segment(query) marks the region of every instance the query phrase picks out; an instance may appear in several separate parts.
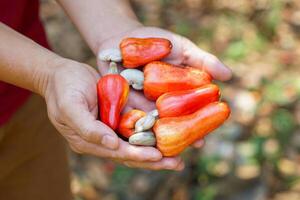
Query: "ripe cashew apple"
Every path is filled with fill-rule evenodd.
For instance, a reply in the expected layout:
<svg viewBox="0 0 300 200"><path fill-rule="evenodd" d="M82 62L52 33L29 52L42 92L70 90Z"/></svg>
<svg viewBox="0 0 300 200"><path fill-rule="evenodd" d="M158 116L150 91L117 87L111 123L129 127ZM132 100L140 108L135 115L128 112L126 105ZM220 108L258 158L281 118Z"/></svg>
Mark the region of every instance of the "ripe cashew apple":
<svg viewBox="0 0 300 200"><path fill-rule="evenodd" d="M184 66L177 66L163 62L158 61L154 61L146 65L144 69L144 94L148 99L152 100L156 100L160 96L165 93L175 91L179 91L192 89L208 84L212 81L212 77L204 71L193 67Z"/></svg>
<svg viewBox="0 0 300 200"><path fill-rule="evenodd" d="M158 119L153 128L156 138L156 145L163 155L164 156L175 156L182 152L186 148L190 145L197 140L201 139L209 133L217 128L229 117L230 113L230 109L226 103L220 102L213 102L193 113L192 114L178 117L170 117Z"/></svg>
<svg viewBox="0 0 300 200"><path fill-rule="evenodd" d="M143 117L146 116L146 113L143 111L135 109L133 109L121 116L121 118L118 129L118 133L120 134L126 138L128 138L135 133L135 125L138 120Z"/></svg>
<svg viewBox="0 0 300 200"><path fill-rule="evenodd" d="M156 100L156 105L160 118L169 117L173 117L185 115L195 112L206 105L213 102L218 101L220 95L219 87L213 84L208 84L201 87L193 89L180 91L169 92L162 95Z"/></svg>
<svg viewBox="0 0 300 200"><path fill-rule="evenodd" d="M127 102L129 91L129 86L127 82L121 75L117 74L117 67L115 63L111 63L110 68L109 74L106 75L99 79L97 84L98 102L99 113L101 121L107 125L115 131L118 127L120 118L120 114L124 107Z"/></svg>
<svg viewBox="0 0 300 200"><path fill-rule="evenodd" d="M126 38L121 41L121 42L119 46L121 51L121 53L123 60L123 66L126 68L134 68L145 65L146 64L152 61L155 61L163 59L165 57L171 52L172 46L171 42L167 39L161 38Z"/></svg>

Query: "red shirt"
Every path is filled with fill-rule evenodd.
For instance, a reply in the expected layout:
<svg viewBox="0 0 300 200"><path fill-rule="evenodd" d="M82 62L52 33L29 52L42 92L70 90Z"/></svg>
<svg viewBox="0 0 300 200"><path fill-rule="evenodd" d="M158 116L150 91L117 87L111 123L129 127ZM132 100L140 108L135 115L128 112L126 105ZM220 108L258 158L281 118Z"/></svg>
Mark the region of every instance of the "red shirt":
<svg viewBox="0 0 300 200"><path fill-rule="evenodd" d="M46 38L45 32L43 28L42 24L39 18L39 0L0 0L0 21L5 24L22 34L32 39L44 47L49 48ZM23 89L17 87L0 81L0 126L7 122L13 114L15 112L23 105L30 95L30 91Z"/></svg>

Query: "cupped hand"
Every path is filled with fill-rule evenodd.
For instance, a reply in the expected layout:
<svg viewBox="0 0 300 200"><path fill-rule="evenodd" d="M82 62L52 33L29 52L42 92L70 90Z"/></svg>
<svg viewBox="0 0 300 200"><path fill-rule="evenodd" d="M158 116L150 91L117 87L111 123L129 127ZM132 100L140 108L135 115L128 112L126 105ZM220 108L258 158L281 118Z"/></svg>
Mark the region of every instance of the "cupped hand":
<svg viewBox="0 0 300 200"><path fill-rule="evenodd" d="M139 26L128 32L120 34L102 42L100 46L98 51L100 52L103 50L113 48L119 48L119 44L123 38L130 37L157 37L166 38L170 40L173 46L171 52L163 61L177 65L187 65L193 67L202 69L206 71L211 74L214 79L222 81L229 80L231 77L231 71L215 56L202 50L199 48L187 38L159 28ZM140 109L146 111L150 111L155 109L155 103L146 99L143 94L143 93L135 91L132 88L131 90L128 103L125 109L125 111L135 108L136 109ZM98 60L99 71L103 75L107 73L108 67L108 63ZM193 147L199 148L203 146L203 141L199 140L194 143Z"/></svg>
<svg viewBox="0 0 300 200"><path fill-rule="evenodd" d="M122 33L118 35L104 41L99 45L98 51L100 51L111 48L119 48L119 45L122 39L128 37L157 37L166 38L170 40L173 46L171 53L163 60L176 65L186 65L202 69L206 71L213 76L214 79L222 81L230 80L232 74L230 69L223 64L217 57L199 48L192 42L188 39L182 36L173 33L166 30L154 27L149 27L139 26L128 32ZM108 65L104 62L98 61L99 69L100 73L103 74L107 73Z"/></svg>
<svg viewBox="0 0 300 200"><path fill-rule="evenodd" d="M98 114L96 85L99 78L98 72L88 65L64 59L58 61L48 78L44 95L46 101L48 113L50 120L56 128L64 137L75 152L94 155L99 157L108 158L124 164L131 167L136 167L150 169L164 169L181 170L183 167L183 162L179 157L175 158L163 158L160 152L155 147L142 147L134 146L120 139L114 131L97 119Z"/></svg>

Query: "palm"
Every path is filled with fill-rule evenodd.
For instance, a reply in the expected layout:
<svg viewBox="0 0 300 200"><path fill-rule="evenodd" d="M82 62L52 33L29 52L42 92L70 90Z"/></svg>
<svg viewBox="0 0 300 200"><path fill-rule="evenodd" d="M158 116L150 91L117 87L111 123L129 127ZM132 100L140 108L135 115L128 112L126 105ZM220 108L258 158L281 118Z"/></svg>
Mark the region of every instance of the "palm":
<svg viewBox="0 0 300 200"><path fill-rule="evenodd" d="M176 65L188 65L206 70L215 78L219 80L226 80L230 78L231 74L230 70L223 65L216 57L200 49L190 41L183 37L165 30L157 28L151 27L141 27L132 31L115 36L107 40L101 44L100 49L101 50L112 48L118 48L119 44L123 38L128 37L157 37L166 38L170 40L173 46L171 53L163 60ZM147 100L141 92L131 90L129 100L127 105L125 111L135 108L147 111L153 110L155 106L154 102ZM107 72L108 64L104 62L99 61L98 64L100 73L103 75ZM203 143L201 140L194 142L194 147L201 147Z"/></svg>
<svg viewBox="0 0 300 200"><path fill-rule="evenodd" d="M45 97L48 109L49 117L53 124L66 139L73 150L79 153L85 153L111 159L122 163L129 166L136 167L154 169L169 169L178 170L182 169L183 164L180 158L162 158L161 153L156 149L152 147L141 147L129 145L127 142L121 140L109 127L97 120L97 99L96 84L99 78L98 73L92 68L86 65L74 62L61 63L55 72L50 78Z"/></svg>
<svg viewBox="0 0 300 200"><path fill-rule="evenodd" d="M80 137L75 133L81 131L80 122L73 120L79 118L70 118L70 116L76 115L76 109L72 106L76 105L76 108L81 108L88 111L88 113L82 113L82 115L86 114L91 120L96 120L97 116L98 109L97 104L97 94L95 86L99 77L96 71L88 66L82 66L75 63L73 65L67 66L65 65L55 72L54 76L52 78L51 83L49 90L52 93L47 93L45 97L46 99L50 119L56 128L62 133L67 133L63 135L70 143L72 148L72 141L80 140Z"/></svg>
<svg viewBox="0 0 300 200"><path fill-rule="evenodd" d="M175 64L182 64L183 58L181 49L182 49L180 42L178 42L179 38L173 34L167 31L160 29L147 27L143 27L130 32L114 37L106 41L101 45L101 49L117 48L122 38L127 37L159 37L168 38L172 42L173 46L171 54L167 57L166 61ZM139 109L146 111L150 111L155 109L155 104L144 97L142 93L137 91L131 90L129 97L129 101L124 110L126 113L126 111L134 108ZM103 75L107 72L108 67L107 63L99 61L98 64L100 73Z"/></svg>
<svg viewBox="0 0 300 200"><path fill-rule="evenodd" d="M226 80L230 78L231 72L214 56L201 50L189 40L181 36L162 29L151 27L141 27L134 30L111 38L102 43L99 50L111 48L118 48L120 42L123 38L128 37L160 37L169 39L173 45L171 53L163 60L173 64L180 65L189 65L193 67L197 67L203 69L207 71L215 78L219 80ZM135 108L144 110L149 111L155 108L154 103L148 100L139 92L131 91L129 102L126 107L125 111L129 109ZM108 68L108 64L104 62L98 61L99 70L102 75L106 73Z"/></svg>

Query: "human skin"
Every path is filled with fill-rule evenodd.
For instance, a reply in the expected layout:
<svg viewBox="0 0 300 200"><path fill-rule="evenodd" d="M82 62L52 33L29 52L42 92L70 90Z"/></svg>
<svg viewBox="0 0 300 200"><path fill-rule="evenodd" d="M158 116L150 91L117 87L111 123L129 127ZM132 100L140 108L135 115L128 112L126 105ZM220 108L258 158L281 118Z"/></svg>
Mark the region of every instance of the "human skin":
<svg viewBox="0 0 300 200"><path fill-rule="evenodd" d="M169 169L178 170L182 168L181 160L179 158L171 159L164 159L158 150L152 147L138 147L130 145L122 140L108 127L97 119L97 98L96 85L99 75L97 71L91 67L82 63L63 58L40 46L31 40L23 36L1 23L0 26L0 80L12 84L28 89L44 97L47 105L48 115L50 120L56 128L68 142L70 146L75 152L94 155L100 157L112 159L121 163L130 162L136 162L143 163L144 168L155 169Z"/></svg>
<svg viewBox="0 0 300 200"><path fill-rule="evenodd" d="M79 153L89 154L114 160L128 166L157 170L163 169L182 170L184 165L180 157L164 158L158 150L152 147L141 147L133 146L122 140L106 125L97 120L97 102L96 83L99 78L98 72L91 67L82 63L63 58L40 46L0 23L0 80L28 89L43 96L46 102L50 121L66 139L73 150ZM175 46L167 62L189 64L195 67L199 66L211 73L213 77L222 80L230 79L230 71L213 56L199 49L188 40L169 32L160 29L143 27L137 20L127 1L119 0L91 0L87 1L75 0L58 0L77 27L93 51L96 55L102 49L116 46L122 37L129 36L157 36L169 38ZM133 108L148 111L154 109L154 104L146 99L140 93L131 92L126 110ZM105 73L107 66L103 63L99 63L101 74ZM204 141L198 141L194 146L201 147Z"/></svg>

